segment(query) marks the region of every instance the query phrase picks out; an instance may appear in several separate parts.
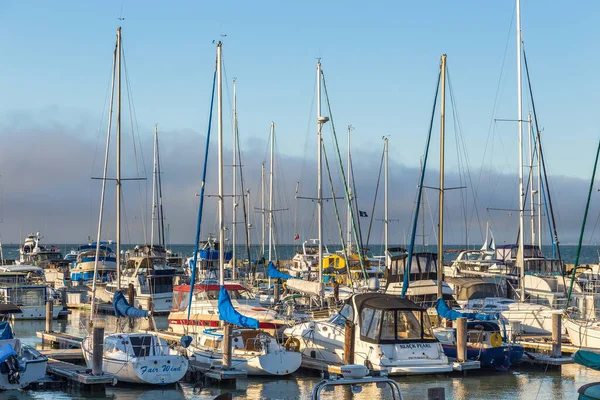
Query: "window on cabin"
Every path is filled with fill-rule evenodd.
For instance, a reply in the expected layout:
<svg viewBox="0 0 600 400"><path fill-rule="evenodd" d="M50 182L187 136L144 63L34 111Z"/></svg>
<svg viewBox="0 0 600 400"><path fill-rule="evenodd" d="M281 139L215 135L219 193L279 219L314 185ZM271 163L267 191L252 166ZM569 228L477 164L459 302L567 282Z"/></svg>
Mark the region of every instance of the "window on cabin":
<svg viewBox="0 0 600 400"><path fill-rule="evenodd" d="M372 308L364 308L361 312L361 334L362 336L366 336L371 323L373 317L374 311Z"/></svg>
<svg viewBox="0 0 600 400"><path fill-rule="evenodd" d="M383 319L380 338L382 340L395 340L395 311L385 311L383 314Z"/></svg>
<svg viewBox="0 0 600 400"><path fill-rule="evenodd" d="M380 310L375 310L370 327L366 336L371 339L376 340L379 338L380 328L380 324L382 315L382 311Z"/></svg>

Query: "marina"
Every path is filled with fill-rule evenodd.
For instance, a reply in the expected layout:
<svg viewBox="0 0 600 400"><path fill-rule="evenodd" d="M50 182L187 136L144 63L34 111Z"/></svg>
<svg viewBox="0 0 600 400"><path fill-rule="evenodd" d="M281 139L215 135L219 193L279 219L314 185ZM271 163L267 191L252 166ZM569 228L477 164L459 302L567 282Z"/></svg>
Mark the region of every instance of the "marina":
<svg viewBox="0 0 600 400"><path fill-rule="evenodd" d="M542 16L533 10L539 0L523 0L466 7L462 4L344 4L241 4L157 3L150 6L84 3L65 0L46 10L11 2L1 29L20 34L0 45L10 62L0 63L0 81L8 94L0 99L0 128L7 143L0 147L0 400L249 399L561 399L600 400L600 202L597 195L600 140L576 115L594 103L596 76L583 78L595 60L581 61L594 45L583 43L598 32L585 20L600 12L598 3L565 10L546 4ZM566 48L560 27L581 34ZM555 69L565 63L573 73Z"/></svg>

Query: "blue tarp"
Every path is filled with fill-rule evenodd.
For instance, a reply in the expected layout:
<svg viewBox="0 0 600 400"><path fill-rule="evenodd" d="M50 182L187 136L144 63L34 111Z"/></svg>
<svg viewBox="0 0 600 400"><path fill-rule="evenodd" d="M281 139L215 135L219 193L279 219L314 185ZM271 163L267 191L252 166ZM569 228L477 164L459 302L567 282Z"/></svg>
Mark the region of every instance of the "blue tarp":
<svg viewBox="0 0 600 400"><path fill-rule="evenodd" d="M600 354L596 352L585 350L580 350L575 353L573 360L576 363L592 369L600 371Z"/></svg>
<svg viewBox="0 0 600 400"><path fill-rule="evenodd" d="M458 318L463 317L469 320L483 320L481 321L490 320L494 320L498 319L496 315L481 313L466 313L460 312L450 309L443 299L444 298L438 298L436 308L438 315L444 318L451 320L455 320Z"/></svg>
<svg viewBox="0 0 600 400"><path fill-rule="evenodd" d="M142 318L146 318L149 316L149 312L146 310L139 309L130 305L129 304L121 291L116 291L113 297L113 305L116 318L117 317Z"/></svg>
<svg viewBox="0 0 600 400"><path fill-rule="evenodd" d="M275 279L288 279L293 278L292 276L286 273L281 272L277 269L272 261L270 261L268 265L268 276Z"/></svg>
<svg viewBox="0 0 600 400"><path fill-rule="evenodd" d="M0 347L0 363L3 363L8 357L13 356L11 355L17 356L16 352L11 344L7 343Z"/></svg>
<svg viewBox="0 0 600 400"><path fill-rule="evenodd" d="M2 321L4 322L0 322L0 340L12 339L14 338L13 334L12 329L8 321Z"/></svg>
<svg viewBox="0 0 600 400"><path fill-rule="evenodd" d="M232 304L228 293L224 286L221 286L219 296L218 303L219 319L227 322L231 324L243 327L250 328L259 328L259 324L258 320L244 316L235 310Z"/></svg>

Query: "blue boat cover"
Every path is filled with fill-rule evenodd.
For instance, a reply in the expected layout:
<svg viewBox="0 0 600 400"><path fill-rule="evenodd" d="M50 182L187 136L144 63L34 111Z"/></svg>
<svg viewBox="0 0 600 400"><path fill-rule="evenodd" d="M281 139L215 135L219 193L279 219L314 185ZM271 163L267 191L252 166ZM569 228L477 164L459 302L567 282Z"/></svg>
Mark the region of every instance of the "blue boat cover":
<svg viewBox="0 0 600 400"><path fill-rule="evenodd" d="M268 265L268 276L275 279L288 279L293 278L292 276L286 273L281 272L277 269L272 261L270 261Z"/></svg>
<svg viewBox="0 0 600 400"><path fill-rule="evenodd" d="M459 318L463 317L469 320L479 320L483 321L490 320L494 320L498 319L498 316L492 314L478 313L465 313L456 311L449 308L445 302L443 298L438 298L436 308L438 315L444 318L451 320L455 320Z"/></svg>
<svg viewBox="0 0 600 400"><path fill-rule="evenodd" d="M0 347L0 363L3 363L8 357L13 356L17 356L16 352L11 344L7 343Z"/></svg>
<svg viewBox="0 0 600 400"><path fill-rule="evenodd" d="M592 369L600 371L600 355L599 353L587 350L578 350L575 354L573 358L574 362Z"/></svg>
<svg viewBox="0 0 600 400"><path fill-rule="evenodd" d="M14 338L13 334L12 329L8 321L2 321L4 322L0 322L0 340L12 339Z"/></svg>
<svg viewBox="0 0 600 400"><path fill-rule="evenodd" d="M218 302L219 319L227 322L231 324L243 327L250 328L259 328L259 324L258 320L244 316L235 310L232 304L228 293L225 287L221 285Z"/></svg>
<svg viewBox="0 0 600 400"><path fill-rule="evenodd" d="M113 305L116 318L117 317L142 318L146 318L149 316L149 312L146 310L139 309L130 305L129 304L121 291L116 291L113 297Z"/></svg>
<svg viewBox="0 0 600 400"><path fill-rule="evenodd" d="M188 348L191 343L192 343L193 339L192 337L188 335L185 335L181 337L180 341L181 345L185 348Z"/></svg>

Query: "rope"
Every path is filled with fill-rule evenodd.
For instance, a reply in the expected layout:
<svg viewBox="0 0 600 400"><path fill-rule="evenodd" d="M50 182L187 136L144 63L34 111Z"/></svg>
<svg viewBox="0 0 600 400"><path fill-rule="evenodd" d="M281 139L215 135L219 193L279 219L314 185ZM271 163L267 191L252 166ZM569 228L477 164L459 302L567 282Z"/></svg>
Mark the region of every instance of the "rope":
<svg viewBox="0 0 600 400"><path fill-rule="evenodd" d="M371 217L367 234L367 238L365 247L368 248L370 240L370 237L373 219L374 214L376 205L378 192L380 183L383 164L384 162L385 150L383 150L382 153L381 159L378 176L375 192L374 199L371 211Z"/></svg>

